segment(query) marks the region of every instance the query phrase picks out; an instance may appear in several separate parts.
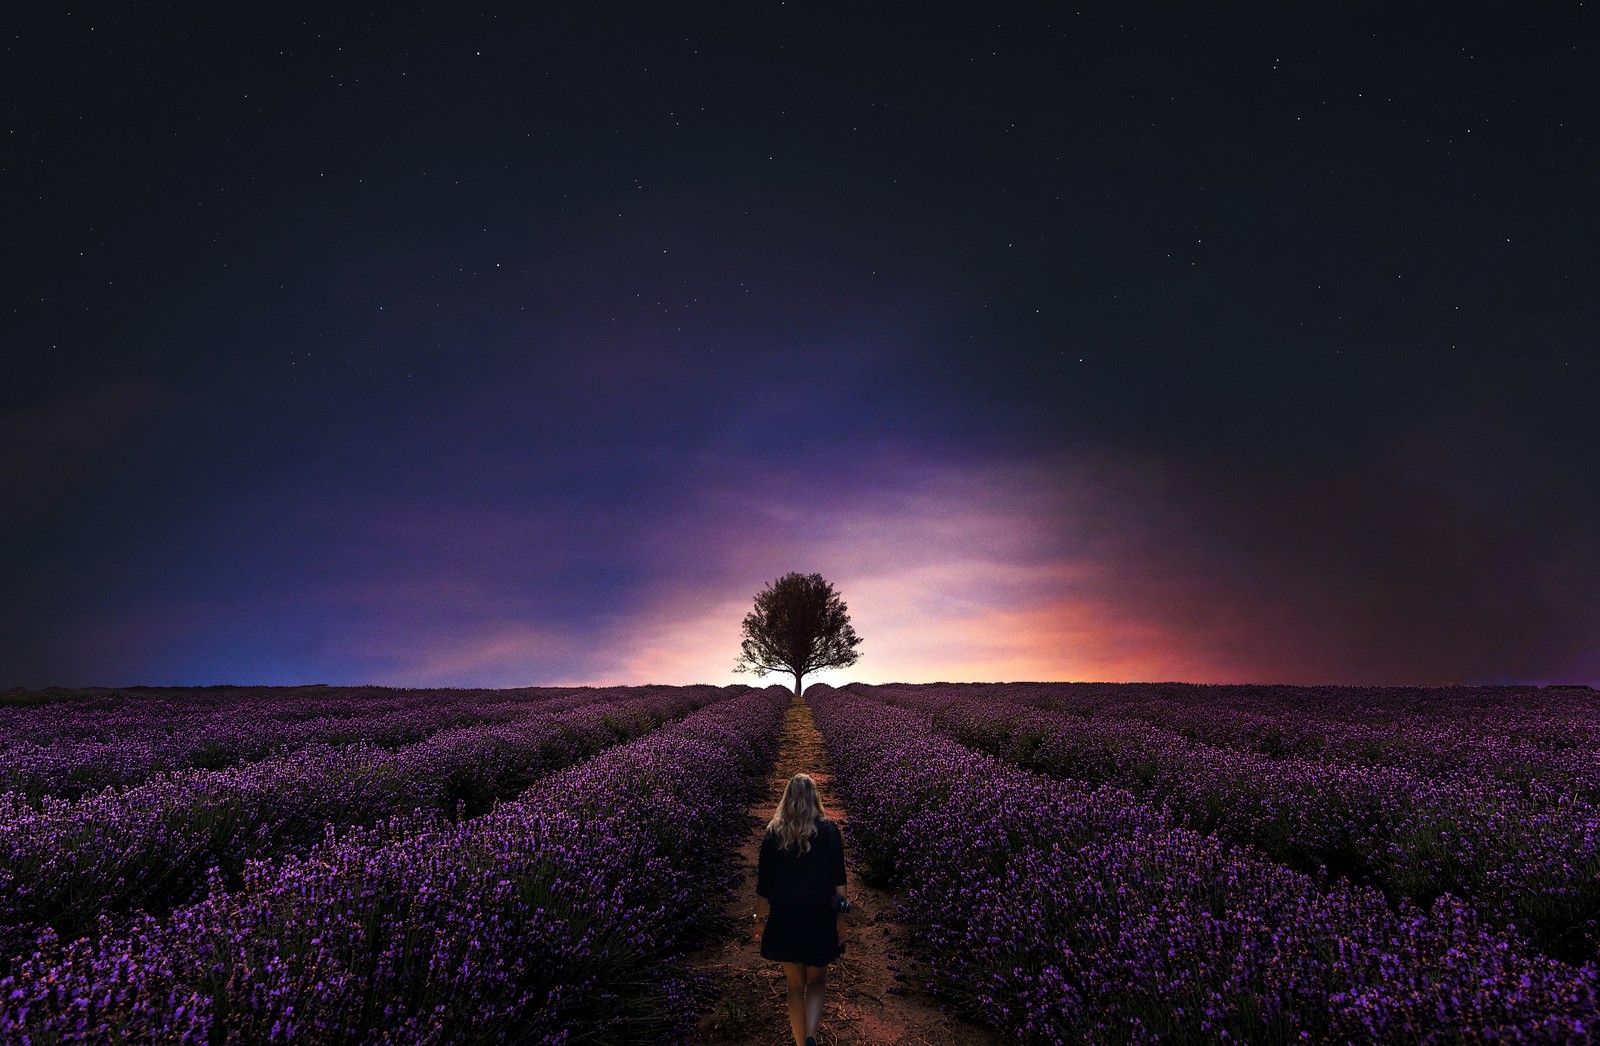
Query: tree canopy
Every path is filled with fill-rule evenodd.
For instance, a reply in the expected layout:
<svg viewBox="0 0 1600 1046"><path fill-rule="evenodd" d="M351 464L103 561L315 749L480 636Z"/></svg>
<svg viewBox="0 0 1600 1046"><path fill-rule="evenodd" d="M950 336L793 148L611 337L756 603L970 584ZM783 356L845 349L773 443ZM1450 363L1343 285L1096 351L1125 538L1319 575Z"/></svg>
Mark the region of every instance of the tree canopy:
<svg viewBox="0 0 1600 1046"><path fill-rule="evenodd" d="M803 677L823 668L844 667L856 663L860 656L856 648L862 642L851 626L845 602L822 575L791 572L771 583L755 596L754 609L743 619L741 653L735 665L735 672L753 672L759 677L773 671L793 674L796 694L801 695Z"/></svg>

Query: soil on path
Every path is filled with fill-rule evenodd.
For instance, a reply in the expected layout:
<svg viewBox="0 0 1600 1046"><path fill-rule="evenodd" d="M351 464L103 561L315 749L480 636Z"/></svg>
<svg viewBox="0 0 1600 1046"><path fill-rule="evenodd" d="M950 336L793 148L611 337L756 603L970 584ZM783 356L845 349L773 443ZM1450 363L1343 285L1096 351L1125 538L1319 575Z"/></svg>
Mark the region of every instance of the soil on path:
<svg viewBox="0 0 1600 1046"><path fill-rule="evenodd" d="M751 831L740 857L744 878L728 908L734 920L734 936L697 954L696 961L719 978L724 992L700 1022L694 1041L714 1046L788 1046L792 1043L787 1020L785 980L778 964L761 958L753 930L755 868L763 832L789 778L801 771L815 778L829 816L844 828L848 853L848 814L835 793L823 744L807 705L796 699L790 706L768 795L750 807ZM970 1024L943 1012L910 972L904 929L895 922L896 897L858 882L852 869L846 892L855 906L847 919L846 954L829 968L827 1004L818 1036L819 1046L866 1043L875 1046L939 1046L952 1043L993 1046L1006 1041L989 1029Z"/></svg>

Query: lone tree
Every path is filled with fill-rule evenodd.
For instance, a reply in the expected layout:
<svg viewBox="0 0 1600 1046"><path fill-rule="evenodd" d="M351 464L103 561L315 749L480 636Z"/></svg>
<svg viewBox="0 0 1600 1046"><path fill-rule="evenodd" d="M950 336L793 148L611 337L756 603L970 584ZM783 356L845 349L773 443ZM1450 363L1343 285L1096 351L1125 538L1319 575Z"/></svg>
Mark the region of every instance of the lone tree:
<svg viewBox="0 0 1600 1046"><path fill-rule="evenodd" d="M796 696L802 694L802 680L807 674L821 669L854 665L861 655L854 649L862 643L850 624L847 609L837 591L819 574L803 575L793 571L770 584L755 596L755 609L743 619L741 653L735 665L735 672L753 672L759 677L771 672L786 672L794 675Z"/></svg>

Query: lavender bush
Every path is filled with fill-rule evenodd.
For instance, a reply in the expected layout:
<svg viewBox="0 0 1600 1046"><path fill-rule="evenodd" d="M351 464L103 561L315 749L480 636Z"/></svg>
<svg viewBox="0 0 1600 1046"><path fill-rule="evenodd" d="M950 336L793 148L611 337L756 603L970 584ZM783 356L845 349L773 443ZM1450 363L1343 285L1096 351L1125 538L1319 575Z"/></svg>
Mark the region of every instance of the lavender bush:
<svg viewBox="0 0 1600 1046"><path fill-rule="evenodd" d="M1426 911L1407 905L1393 911L1378 892L1340 882L1324 884L1251 852L1175 824L1172 815L1122 789L1045 778L973 751L938 732L925 714L873 700L871 689L812 687L808 693L851 818L853 851L865 872L903 886L908 916L925 947L936 990L969 1014L1029 1043L1122 1042L1587 1042L1600 1024L1600 973L1529 953L1521 938L1487 926L1455 898L1443 897Z"/></svg>
<svg viewBox="0 0 1600 1046"><path fill-rule="evenodd" d="M48 796L70 799L109 787L138 784L158 772L195 768L219 769L306 747L363 744L387 748L411 744L451 727L509 722L536 711L550 712L611 699L609 692L580 688L528 688L517 690L392 690L376 688L247 688L223 687L160 691L112 691L25 708L0 708L0 791L19 792L25 802Z"/></svg>
<svg viewBox="0 0 1600 1046"><path fill-rule="evenodd" d="M500 1042L654 1042L682 1031L692 1014L695 982L674 956L719 927L705 905L734 875L731 855L747 828L746 804L770 765L789 693L776 686L719 701L670 726L543 779L516 800L470 822L442 822L392 838L385 825L356 832L308 856L248 864L241 887L215 883L206 899L159 919L144 916L126 928L68 942L47 931L15 975L0 980L0 1040L37 1043L127 1040L185 1043L293 1041L415 1043Z"/></svg>
<svg viewBox="0 0 1600 1046"><path fill-rule="evenodd" d="M1032 684L942 684L879 688L880 697L893 703L898 693L919 702L980 701L1061 713L1157 734L1168 733L1216 747L1252 751L1271 758L1312 757L1340 764L1399 767L1427 777L1467 771L1512 784L1535 781L1591 801L1600 801L1600 694L1586 690L1544 690L1534 687L1432 687L1264 686L1177 684L1036 683Z"/></svg>
<svg viewBox="0 0 1600 1046"><path fill-rule="evenodd" d="M542 775L681 717L712 700L747 691L748 687L627 687L599 693L613 698L560 713L535 713L513 722L448 730L395 752L362 744L339 749L316 747L220 771L189 771L160 775L132 789L101 792L72 803L47 798L38 809L0 794L0 969L6 969L42 925L70 938L90 930L101 917L136 907L158 914L203 894L210 869L219 869L222 883L235 883L247 860L290 852L320 841L329 825L370 825L396 816L422 822L442 814L477 815L495 799L515 796Z"/></svg>
<svg viewBox="0 0 1600 1046"><path fill-rule="evenodd" d="M1425 907L1446 893L1462 899L1499 925L1513 926L1555 957L1577 962L1593 958L1600 938L1600 808L1536 778L1517 784L1465 769L1429 774L1391 765L1365 765L1299 756L1271 758L1253 750L1212 746L1134 721L1037 710L1006 686L864 688L851 689L931 712L936 725L957 739L1018 766L1065 778L1117 785L1168 808L1188 827L1245 845L1301 871L1333 874L1378 887L1394 904L1406 900Z"/></svg>

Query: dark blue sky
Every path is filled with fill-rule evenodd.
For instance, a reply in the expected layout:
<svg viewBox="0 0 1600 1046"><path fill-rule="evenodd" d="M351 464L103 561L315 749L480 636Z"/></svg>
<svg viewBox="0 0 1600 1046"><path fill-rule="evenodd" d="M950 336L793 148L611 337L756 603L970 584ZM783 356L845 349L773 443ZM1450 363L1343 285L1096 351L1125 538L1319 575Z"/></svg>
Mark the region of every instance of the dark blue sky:
<svg viewBox="0 0 1600 1046"><path fill-rule="evenodd" d="M5 349L0 408L0 685L360 682L487 684L728 681L741 616L759 587L788 570L821 570L841 588L865 642L855 679L1134 679L1396 683L1600 680L1600 443L1593 431L1600 321L1600 96L1594 13L1580 4L1229 9L1222 13L1124 4L1030 12L759 3L704 8L513 5L480 13L406 3L351 9L102 3L10 16L4 51Z"/></svg>

